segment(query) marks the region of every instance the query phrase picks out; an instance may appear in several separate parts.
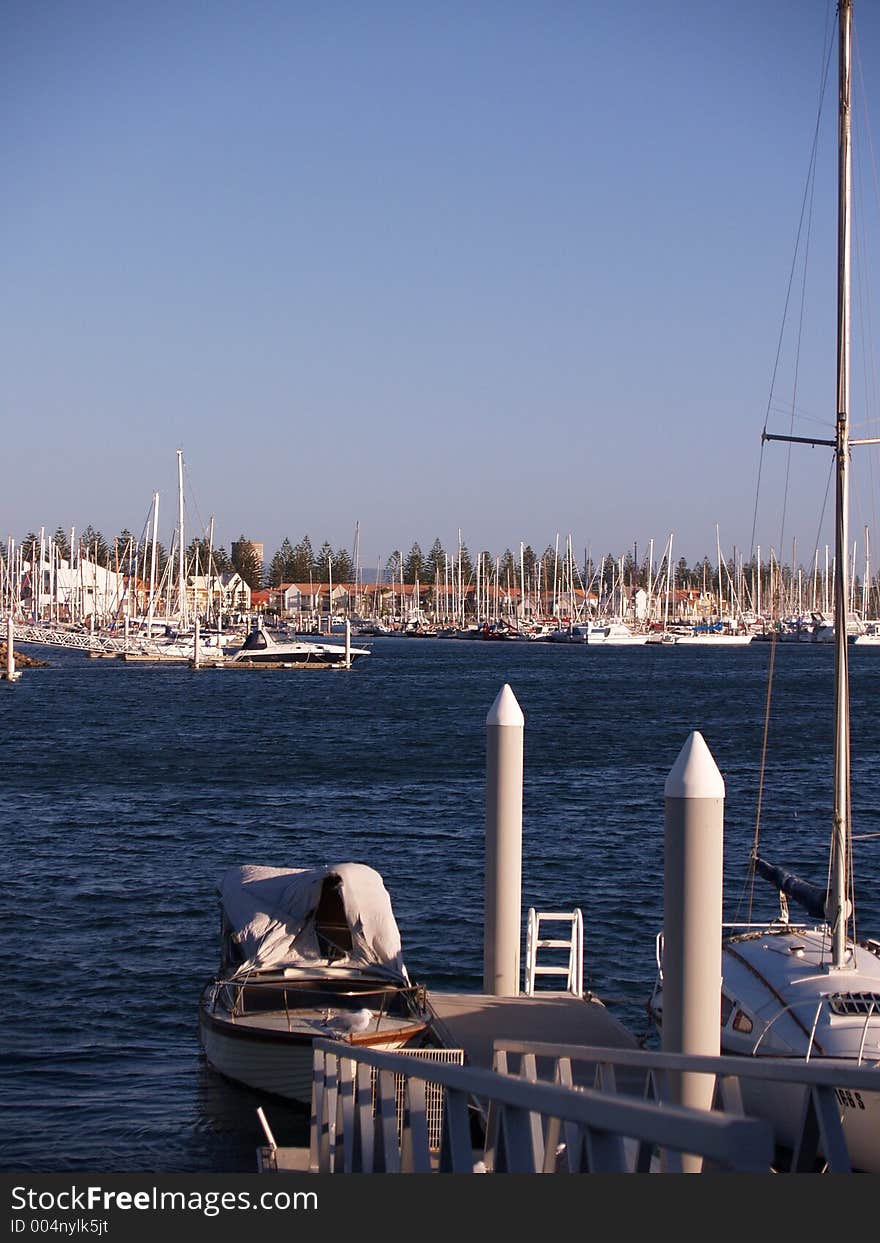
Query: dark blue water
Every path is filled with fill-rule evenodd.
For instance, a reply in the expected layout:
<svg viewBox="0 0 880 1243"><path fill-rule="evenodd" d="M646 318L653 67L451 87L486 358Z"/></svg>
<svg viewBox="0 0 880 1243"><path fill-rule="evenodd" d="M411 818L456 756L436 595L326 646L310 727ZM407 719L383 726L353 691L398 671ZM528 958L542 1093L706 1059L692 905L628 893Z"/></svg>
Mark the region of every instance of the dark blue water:
<svg viewBox="0 0 880 1243"><path fill-rule="evenodd" d="M586 982L636 1035L643 1033L663 904L663 788L665 777L692 729L701 730L726 781L725 917L736 917L754 826L770 647L760 643L736 650L655 648L601 650L532 644L380 639L352 671L226 671L138 666L41 648L50 665L0 687L3 999L0 1026L0 1168L7 1171L254 1172L259 1132L255 1096L220 1079L204 1065L198 1042L196 1003L218 957L216 883L228 865L307 866L357 859L380 870L392 895L410 974L432 986L481 987L486 715L502 685L509 682L525 714L523 906L584 910ZM832 649L824 645L777 649L761 840L769 857L821 883L826 874L832 786ZM855 834L880 833L880 731L876 711L880 653L854 648L852 655L853 810ZM861 932L880 933L880 838L856 843L856 893ZM280 1143L304 1135L302 1113L273 1104L270 1117ZM760 892L763 914L774 914L775 897Z"/></svg>

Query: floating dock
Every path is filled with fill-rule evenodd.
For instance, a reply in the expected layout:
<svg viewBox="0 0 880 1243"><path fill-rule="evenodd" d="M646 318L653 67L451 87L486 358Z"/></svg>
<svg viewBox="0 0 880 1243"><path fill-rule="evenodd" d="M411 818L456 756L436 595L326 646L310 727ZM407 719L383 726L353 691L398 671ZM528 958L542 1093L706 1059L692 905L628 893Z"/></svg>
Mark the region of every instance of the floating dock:
<svg viewBox="0 0 880 1243"><path fill-rule="evenodd" d="M530 995L498 996L465 992L428 992L427 1005L433 1017L431 1026L436 1036L446 1047L464 1049L465 1064L487 1069L492 1069L494 1039L504 1039L626 1049L639 1048L636 1038L614 1018L602 1002L590 995L580 998L566 992L547 990Z"/></svg>
<svg viewBox="0 0 880 1243"><path fill-rule="evenodd" d="M463 1050L465 1065L491 1070L493 1062L493 1043L496 1039L519 1040L533 1043L544 1042L619 1049L639 1049L639 1044L635 1037L613 1017L602 1002L589 994L581 999L568 992L546 990L532 995L498 996L469 992L427 992L426 1004L431 1016L430 1026L435 1037L445 1048ZM258 1148L257 1164L260 1173L305 1173L309 1166L309 1150L305 1147L283 1146ZM575 1068L575 1081L592 1085L592 1067ZM642 1082L640 1078L633 1090L641 1090ZM538 1072L543 1073L539 1059Z"/></svg>

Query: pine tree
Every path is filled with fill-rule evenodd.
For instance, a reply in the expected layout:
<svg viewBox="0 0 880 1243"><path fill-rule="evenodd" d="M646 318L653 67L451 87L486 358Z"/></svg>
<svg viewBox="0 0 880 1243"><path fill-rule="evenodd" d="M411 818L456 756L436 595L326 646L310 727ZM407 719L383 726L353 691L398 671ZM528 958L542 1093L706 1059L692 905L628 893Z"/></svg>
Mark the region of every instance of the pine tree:
<svg viewBox="0 0 880 1243"><path fill-rule="evenodd" d="M334 559L333 551L329 543L325 540L315 558L314 565L314 573L315 577L319 582L327 583L332 575L335 582L335 574L332 567Z"/></svg>
<svg viewBox="0 0 880 1243"><path fill-rule="evenodd" d="M63 559L69 562L70 558L70 546L67 532L60 525L56 530L53 536L53 540L59 556Z"/></svg>
<svg viewBox="0 0 880 1243"><path fill-rule="evenodd" d="M290 581L300 583L308 583L314 575L315 558L311 541L309 536L305 535L293 550L293 559L291 567Z"/></svg>
<svg viewBox="0 0 880 1243"><path fill-rule="evenodd" d="M268 574L268 581L270 586L279 587L283 584L294 581L294 550L289 539L285 537L281 545L274 555L270 563Z"/></svg>
<svg viewBox="0 0 880 1243"><path fill-rule="evenodd" d="M395 584L400 582L401 568L403 559L400 551L396 550L387 558L384 574L381 580L387 583Z"/></svg>
<svg viewBox="0 0 880 1243"><path fill-rule="evenodd" d="M354 578L354 566L351 556L345 548L339 548L333 555L333 577L334 583L351 583Z"/></svg>
<svg viewBox="0 0 880 1243"><path fill-rule="evenodd" d="M88 525L81 534L79 541L84 557L101 565L107 566L109 558L109 550L106 541L101 533Z"/></svg>
<svg viewBox="0 0 880 1243"><path fill-rule="evenodd" d="M426 559L425 572L427 579L433 583L438 580L443 583L446 567L446 555L439 538L436 538Z"/></svg>
<svg viewBox="0 0 880 1243"><path fill-rule="evenodd" d="M403 563L403 574L405 583L414 584L417 580L421 583L425 578L425 561L419 545L416 541L412 546L409 553Z"/></svg>
<svg viewBox="0 0 880 1243"><path fill-rule="evenodd" d="M263 566L260 558L252 543L242 534L233 545L232 563L234 568L252 591L261 589L263 582Z"/></svg>

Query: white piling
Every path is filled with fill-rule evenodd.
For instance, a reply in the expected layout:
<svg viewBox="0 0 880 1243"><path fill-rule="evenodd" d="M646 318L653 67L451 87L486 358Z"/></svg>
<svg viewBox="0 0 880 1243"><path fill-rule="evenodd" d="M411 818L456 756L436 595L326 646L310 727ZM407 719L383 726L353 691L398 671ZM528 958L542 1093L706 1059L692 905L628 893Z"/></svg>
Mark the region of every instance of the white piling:
<svg viewBox="0 0 880 1243"><path fill-rule="evenodd" d="M193 659L194 668L198 669L200 666L200 623L199 618L197 615L194 620L194 661Z"/></svg>
<svg viewBox="0 0 880 1243"><path fill-rule="evenodd" d="M351 629L349 619L345 619L345 668L348 669L351 667Z"/></svg>
<svg viewBox="0 0 880 1243"><path fill-rule="evenodd" d="M14 647L14 621L11 612L8 618L7 633L7 662L5 680L12 683L20 679L21 675L15 668Z"/></svg>
<svg viewBox="0 0 880 1243"><path fill-rule="evenodd" d="M700 732L690 734L665 782L664 927L662 1045L664 1052L716 1056L720 1054L720 1011L723 862L724 781ZM672 1087L680 1104L709 1110L715 1083L712 1076L684 1072ZM700 1158L686 1158L686 1168L700 1170Z"/></svg>
<svg viewBox="0 0 880 1243"><path fill-rule="evenodd" d="M484 993L497 996L514 996L519 994L522 872L522 801L524 717L512 689L505 683L486 717L487 733L486 827L484 944Z"/></svg>

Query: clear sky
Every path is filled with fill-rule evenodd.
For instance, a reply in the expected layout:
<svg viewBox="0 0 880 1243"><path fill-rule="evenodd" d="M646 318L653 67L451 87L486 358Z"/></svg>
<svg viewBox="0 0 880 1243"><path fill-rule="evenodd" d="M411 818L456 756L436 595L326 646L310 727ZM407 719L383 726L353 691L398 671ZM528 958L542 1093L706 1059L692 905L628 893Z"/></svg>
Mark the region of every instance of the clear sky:
<svg viewBox="0 0 880 1243"><path fill-rule="evenodd" d="M218 545L245 534L273 553L284 536L350 549L359 522L362 565L416 542L495 552L527 542L538 552L570 534L577 553L659 552L673 531L675 556L715 558L716 523L724 551L750 549L763 427L794 249L833 4L820 0L471 1L427 3L278 0L6 0L0 19L0 156L3 168L0 398L5 446L0 535L92 524L110 538L125 526L139 535L158 489L161 538L168 542L176 515L177 449L187 469L187 535L201 534L213 514ZM798 434L832 435L834 399L836 69L833 65L810 247L812 312L797 389ZM781 509L789 451L765 448L756 542L810 562L817 538L833 542L828 519L818 532L830 461L828 450L793 449L785 524ZM880 60L880 14L869 0L856 1L856 25L865 77ZM868 464L864 483L854 481L854 539L873 518ZM770 428L789 430L790 380Z"/></svg>

